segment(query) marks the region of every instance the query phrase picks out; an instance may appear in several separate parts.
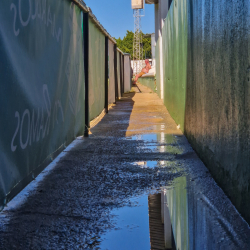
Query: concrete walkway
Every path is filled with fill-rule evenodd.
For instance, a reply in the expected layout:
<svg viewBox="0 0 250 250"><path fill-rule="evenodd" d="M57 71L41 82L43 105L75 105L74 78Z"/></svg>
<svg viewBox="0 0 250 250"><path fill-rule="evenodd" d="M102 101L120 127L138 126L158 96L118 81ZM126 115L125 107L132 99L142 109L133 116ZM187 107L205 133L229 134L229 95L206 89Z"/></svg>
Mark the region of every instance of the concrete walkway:
<svg viewBox="0 0 250 250"><path fill-rule="evenodd" d="M101 249L102 235L116 227L112 221L112 210L131 205L130 199L144 194L160 193L164 189L169 196L169 207L172 218L172 225L176 247L182 249L210 249L249 249L250 245L249 239L250 233L247 223L243 220L229 200L215 183L209 172L197 156L173 120L157 95L147 88L139 84L137 88L131 88L134 92L127 94L110 109L108 114L91 131L90 138L78 138L71 147L66 149L61 158L44 170L42 174L15 198L8 205L0 215L0 249ZM123 248L123 244L117 249L147 249L131 242L131 246ZM153 247L151 242L151 249L164 249Z"/></svg>

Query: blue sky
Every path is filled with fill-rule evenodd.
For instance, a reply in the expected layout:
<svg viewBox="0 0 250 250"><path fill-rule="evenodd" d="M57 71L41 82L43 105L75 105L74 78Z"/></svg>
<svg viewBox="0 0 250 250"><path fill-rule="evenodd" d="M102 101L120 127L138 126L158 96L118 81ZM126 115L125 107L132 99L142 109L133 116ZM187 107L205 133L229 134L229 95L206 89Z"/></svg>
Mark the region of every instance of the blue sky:
<svg viewBox="0 0 250 250"><path fill-rule="evenodd" d="M116 38L120 37L123 38L126 34L126 30L134 31L134 24L133 11L131 8L131 0L84 0L88 7L90 7L97 18L104 27L110 34L112 36ZM154 5L150 5L146 4L145 7L145 15L142 19L142 29L143 33L154 33Z"/></svg>

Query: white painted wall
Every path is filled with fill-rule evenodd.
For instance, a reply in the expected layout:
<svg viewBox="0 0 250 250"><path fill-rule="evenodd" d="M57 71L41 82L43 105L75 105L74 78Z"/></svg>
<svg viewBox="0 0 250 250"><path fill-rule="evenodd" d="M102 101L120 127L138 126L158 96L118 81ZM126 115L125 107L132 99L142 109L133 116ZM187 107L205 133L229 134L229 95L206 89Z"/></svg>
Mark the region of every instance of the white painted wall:
<svg viewBox="0 0 250 250"><path fill-rule="evenodd" d="M169 8L169 1L171 0L159 0L158 4L155 4L155 35L156 43L158 40L159 44L159 48L160 74L160 83L161 91L160 95L161 99L164 99L164 85L163 66L163 52L162 47L163 49L162 36L162 31L164 24Z"/></svg>
<svg viewBox="0 0 250 250"><path fill-rule="evenodd" d="M155 4L155 40L157 43L159 36L159 4Z"/></svg>
<svg viewBox="0 0 250 250"><path fill-rule="evenodd" d="M156 44L155 39L155 34L153 34L155 33L151 34L151 46L152 60L156 59L155 58L155 48Z"/></svg>

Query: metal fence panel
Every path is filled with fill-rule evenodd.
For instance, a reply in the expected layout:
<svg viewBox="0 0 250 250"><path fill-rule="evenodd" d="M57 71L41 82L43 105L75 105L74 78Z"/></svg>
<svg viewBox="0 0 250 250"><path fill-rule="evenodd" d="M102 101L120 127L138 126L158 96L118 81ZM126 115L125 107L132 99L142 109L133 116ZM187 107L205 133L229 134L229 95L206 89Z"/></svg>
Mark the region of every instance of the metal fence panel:
<svg viewBox="0 0 250 250"><path fill-rule="evenodd" d="M82 19L80 9L68 1L61 1L47 0L47 5L42 4L42 1L23 1L13 0L0 2L0 80L1 84L0 99L0 115L1 119L0 134L0 205L4 204L7 199L13 194L13 190L20 191L41 169L46 161L50 161L51 154L69 143L78 135L83 134L84 126L84 110L84 81L82 25Z"/></svg>
<svg viewBox="0 0 250 250"><path fill-rule="evenodd" d="M89 22L89 100L90 116L90 120L95 118L102 112L104 108L105 96L105 36L96 26L90 19Z"/></svg>
<svg viewBox="0 0 250 250"><path fill-rule="evenodd" d="M122 95L124 87L124 57L121 53L120 58L121 56L121 95Z"/></svg>
<svg viewBox="0 0 250 250"><path fill-rule="evenodd" d="M108 98L108 103L111 104L115 102L115 82L114 65L114 44L109 39L109 81Z"/></svg>
<svg viewBox="0 0 250 250"><path fill-rule="evenodd" d="M120 68L121 70L120 59L121 54L118 50L117 52L117 68L118 84L118 98L122 97L121 96L121 73Z"/></svg>
<svg viewBox="0 0 250 250"><path fill-rule="evenodd" d="M163 39L163 44L162 48L163 52L163 73L162 71L164 82L164 103L173 118L180 127L183 132L184 130L185 109L186 97L187 66L187 5L185 0L180 0L177 8L171 7L168 13L162 32L162 36L169 39Z"/></svg>
<svg viewBox="0 0 250 250"><path fill-rule="evenodd" d="M125 93L130 91L131 87L131 64L130 55L126 55L125 53L124 58L124 91Z"/></svg>

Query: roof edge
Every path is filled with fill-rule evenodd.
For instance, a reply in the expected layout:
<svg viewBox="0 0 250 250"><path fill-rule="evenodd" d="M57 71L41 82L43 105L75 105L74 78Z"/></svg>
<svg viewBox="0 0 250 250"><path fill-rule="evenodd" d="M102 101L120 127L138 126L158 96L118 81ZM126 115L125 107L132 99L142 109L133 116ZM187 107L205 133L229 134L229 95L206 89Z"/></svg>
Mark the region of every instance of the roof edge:
<svg viewBox="0 0 250 250"><path fill-rule="evenodd" d="M81 0L71 0L71 2L73 2L75 4L81 9L85 12L87 13L88 12L88 8L86 4Z"/></svg>
<svg viewBox="0 0 250 250"><path fill-rule="evenodd" d="M158 4L158 0L145 0L145 3L148 4Z"/></svg>

